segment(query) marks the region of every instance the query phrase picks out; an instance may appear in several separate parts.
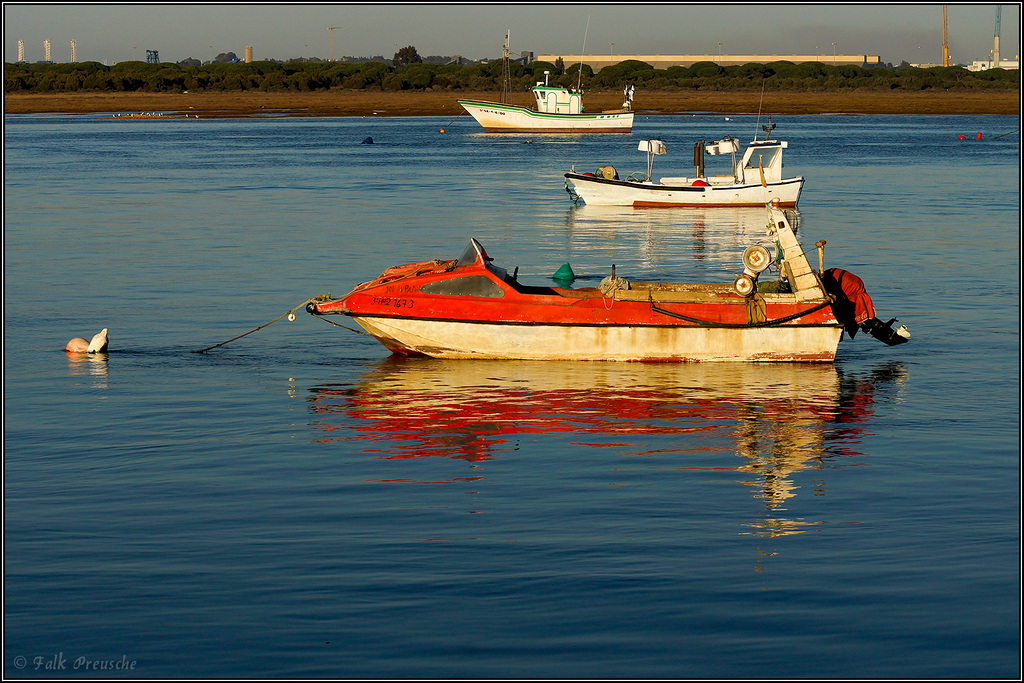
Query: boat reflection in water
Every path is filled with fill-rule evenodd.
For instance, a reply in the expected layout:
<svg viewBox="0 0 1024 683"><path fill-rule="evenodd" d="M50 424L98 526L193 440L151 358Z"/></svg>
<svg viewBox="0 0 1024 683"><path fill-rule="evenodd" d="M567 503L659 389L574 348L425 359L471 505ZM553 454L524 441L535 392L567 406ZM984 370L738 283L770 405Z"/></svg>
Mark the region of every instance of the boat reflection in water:
<svg viewBox="0 0 1024 683"><path fill-rule="evenodd" d="M606 263L616 263L620 270L635 272L654 279L667 278L733 277L735 273L737 255L753 243L766 240L764 207L679 208L675 209L583 205L568 207L565 216L565 229L571 246L568 256L574 268L586 261L597 263L605 276ZM800 212L795 209L786 209L785 213L795 233L800 234Z"/></svg>
<svg viewBox="0 0 1024 683"><path fill-rule="evenodd" d="M398 460L435 457L461 459L476 463L510 455L533 435L551 435L563 444L614 448L618 453L642 459L631 467L675 470L731 471L763 501L763 508L747 533L769 536L800 532L808 522L783 518L784 505L801 487L791 476L806 470L823 470L842 466L844 457L863 455L856 450L873 413L875 396L897 397L908 372L901 363L883 363L866 373L848 374L831 364L753 364L739 363L677 364L475 361L391 357L378 363L354 384L311 387L310 406L321 441L357 442L372 458ZM376 481L411 481L397 465L394 477Z"/></svg>

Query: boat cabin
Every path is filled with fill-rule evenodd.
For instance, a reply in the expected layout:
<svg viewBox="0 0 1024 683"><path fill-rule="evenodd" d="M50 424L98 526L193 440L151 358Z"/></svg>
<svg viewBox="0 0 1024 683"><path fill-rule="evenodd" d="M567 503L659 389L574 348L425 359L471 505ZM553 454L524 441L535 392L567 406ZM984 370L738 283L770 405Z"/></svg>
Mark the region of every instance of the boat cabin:
<svg viewBox="0 0 1024 683"><path fill-rule="evenodd" d="M737 163L736 154L739 150L739 143L735 138L727 137L710 143L699 141L694 145L695 177L663 177L660 181L664 184L687 184L695 180L700 180L712 185L757 184L761 183L761 170L763 169L765 182L782 182L782 150L788 148L788 142L775 140L755 140L750 143ZM723 156L728 154L732 155L731 174L717 174L707 173L705 167L705 156ZM664 143L653 140L641 142L640 151L648 150L648 179L651 178L653 167L653 154L665 154ZM659 151L650 150L644 145L648 142L659 144Z"/></svg>
<svg viewBox="0 0 1024 683"><path fill-rule="evenodd" d="M582 98L582 93L574 93L563 87L555 86L549 86L548 81L550 71L544 71L545 82L537 82L532 91L535 98L536 111L540 113L553 114L582 114L584 110Z"/></svg>
<svg viewBox="0 0 1024 683"><path fill-rule="evenodd" d="M777 182L782 180L782 150L788 147L787 141L763 140L751 142L735 170L738 182L745 183L760 182L760 172L758 168L763 169L765 182Z"/></svg>
<svg viewBox="0 0 1024 683"><path fill-rule="evenodd" d="M538 83L532 90L535 99L536 111L540 113L553 114L583 114L582 94L578 93L572 93L564 87L551 87Z"/></svg>
<svg viewBox="0 0 1024 683"><path fill-rule="evenodd" d="M727 137L709 144L698 142L695 151L695 159L698 163L698 176L704 176L703 156L705 152L710 156L732 154L732 173L728 175L719 175L707 177L712 185L724 183L754 184L761 182L761 170L763 170L765 182L778 182L782 180L782 150L788 147L787 141L767 140L751 141L737 164L736 153L740 146L735 138Z"/></svg>

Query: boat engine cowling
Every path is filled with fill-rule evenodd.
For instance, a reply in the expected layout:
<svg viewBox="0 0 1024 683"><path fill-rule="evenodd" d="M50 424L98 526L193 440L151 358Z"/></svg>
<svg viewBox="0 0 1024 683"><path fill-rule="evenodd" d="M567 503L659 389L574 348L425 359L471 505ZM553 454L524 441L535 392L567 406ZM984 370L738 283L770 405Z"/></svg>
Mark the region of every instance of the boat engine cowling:
<svg viewBox="0 0 1024 683"><path fill-rule="evenodd" d="M890 346L905 343L911 335L904 324L894 331L892 324L898 320L893 318L884 323L876 317L874 305L860 278L849 272L835 267L822 272L821 279L826 291L835 298L832 307L833 313L852 340L855 336L858 330L862 330Z"/></svg>

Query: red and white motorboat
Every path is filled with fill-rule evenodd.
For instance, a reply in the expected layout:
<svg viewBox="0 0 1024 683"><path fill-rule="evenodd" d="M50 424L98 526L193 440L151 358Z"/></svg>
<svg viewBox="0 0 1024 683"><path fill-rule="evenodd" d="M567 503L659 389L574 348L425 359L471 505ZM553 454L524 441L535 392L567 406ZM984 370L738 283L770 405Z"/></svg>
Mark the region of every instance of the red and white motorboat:
<svg viewBox="0 0 1024 683"><path fill-rule="evenodd" d="M768 207L769 246L754 244L743 253L743 271L732 284L633 282L612 273L597 287L526 286L518 281L517 273L495 266L481 244L473 238L459 259L423 261L389 268L371 282L361 284L339 299L315 300L306 306L312 315L342 314L350 317L393 353L448 358L637 361L764 361L833 362L844 327L852 337L860 328L891 345L905 342L910 335L903 326L898 331L874 317L874 308L859 278L837 268L820 273L812 269L786 217L779 208ZM759 274L774 264L780 279L758 284Z"/></svg>

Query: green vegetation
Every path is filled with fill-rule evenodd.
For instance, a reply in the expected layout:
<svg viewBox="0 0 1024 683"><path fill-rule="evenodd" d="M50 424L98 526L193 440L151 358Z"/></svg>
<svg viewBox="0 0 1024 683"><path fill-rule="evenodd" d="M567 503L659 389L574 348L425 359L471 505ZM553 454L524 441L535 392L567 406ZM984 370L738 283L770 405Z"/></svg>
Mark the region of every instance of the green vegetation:
<svg viewBox="0 0 1024 683"><path fill-rule="evenodd" d="M253 90L272 91L318 91L334 89L381 90L454 90L487 91L501 90L502 63L498 61L468 66L397 60L398 68L381 61L354 62L286 62L218 63L199 65L130 61L108 66L93 61L74 64L5 63L5 93L92 92L157 92ZM773 91L835 91L845 89L885 91L953 90L958 91L1019 90L1019 71L999 69L971 73L963 67L898 68L831 65L815 62L795 64L787 61L724 66L712 62L658 69L634 59L605 67L596 73L584 64L582 81L584 89L615 89L630 84L652 91L727 91L765 89ZM551 71L551 83L574 88L579 80L579 63L564 67L539 60L527 65L511 62L513 90L526 91ZM412 60L412 53L402 56Z"/></svg>

